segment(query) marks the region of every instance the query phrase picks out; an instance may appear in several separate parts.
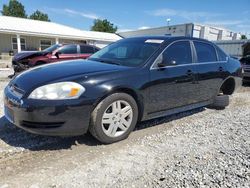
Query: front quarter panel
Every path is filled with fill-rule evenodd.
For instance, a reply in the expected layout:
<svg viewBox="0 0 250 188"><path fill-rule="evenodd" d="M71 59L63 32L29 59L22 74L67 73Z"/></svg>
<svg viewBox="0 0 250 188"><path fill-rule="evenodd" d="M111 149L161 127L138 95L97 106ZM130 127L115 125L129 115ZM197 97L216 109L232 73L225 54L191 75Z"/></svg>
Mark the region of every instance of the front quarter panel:
<svg viewBox="0 0 250 188"><path fill-rule="evenodd" d="M131 92L135 95L136 99L134 99L138 102L139 108L144 109L143 105L147 101L148 95L147 87L146 86L149 81L149 76L148 71L139 68L135 68L135 69L129 71L116 73L112 73L104 75L96 76L89 76L87 80L83 80L81 84L85 87L86 90L83 96L89 99L93 102L93 110L97 104L103 99L113 93L118 92Z"/></svg>

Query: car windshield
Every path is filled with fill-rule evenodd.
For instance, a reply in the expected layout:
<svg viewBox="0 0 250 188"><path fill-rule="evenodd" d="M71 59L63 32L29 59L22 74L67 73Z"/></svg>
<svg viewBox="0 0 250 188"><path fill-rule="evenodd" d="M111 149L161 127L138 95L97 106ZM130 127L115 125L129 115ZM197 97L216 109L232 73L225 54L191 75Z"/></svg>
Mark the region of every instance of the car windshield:
<svg viewBox="0 0 250 188"><path fill-rule="evenodd" d="M111 44L92 55L89 59L91 60L103 62L104 63L117 64L125 66L129 66L134 67L144 64L144 63L159 47L164 41L165 40L151 39L126 39L115 43Z"/></svg>
<svg viewBox="0 0 250 188"><path fill-rule="evenodd" d="M62 46L63 45L58 44L54 44L56 45L53 45L43 50L43 52L51 53L52 52L58 48Z"/></svg>

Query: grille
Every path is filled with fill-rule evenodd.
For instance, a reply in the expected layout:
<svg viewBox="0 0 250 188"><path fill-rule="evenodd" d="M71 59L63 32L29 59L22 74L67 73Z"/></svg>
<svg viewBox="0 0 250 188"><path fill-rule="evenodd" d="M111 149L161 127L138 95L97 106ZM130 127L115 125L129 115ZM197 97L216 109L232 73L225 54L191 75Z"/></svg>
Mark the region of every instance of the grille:
<svg viewBox="0 0 250 188"><path fill-rule="evenodd" d="M243 65L243 70L246 72L250 72L250 65Z"/></svg>
<svg viewBox="0 0 250 188"><path fill-rule="evenodd" d="M29 128L56 128L60 127L65 123L63 122L37 122L23 121L22 124L22 126Z"/></svg>

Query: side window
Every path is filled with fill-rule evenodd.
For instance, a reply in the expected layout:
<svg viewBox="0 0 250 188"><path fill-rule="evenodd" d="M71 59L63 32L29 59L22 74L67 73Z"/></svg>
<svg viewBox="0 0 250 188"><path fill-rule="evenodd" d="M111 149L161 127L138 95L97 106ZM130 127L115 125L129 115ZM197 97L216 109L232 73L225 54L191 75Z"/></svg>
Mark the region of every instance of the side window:
<svg viewBox="0 0 250 188"><path fill-rule="evenodd" d="M192 56L191 49L189 41L179 41L181 42L176 42L167 48L163 53L163 59L165 64L168 65L173 65L173 63L177 65L185 64L189 64L192 63Z"/></svg>
<svg viewBox="0 0 250 188"><path fill-rule="evenodd" d="M99 50L99 49L95 47L94 48L94 52L100 51Z"/></svg>
<svg viewBox="0 0 250 188"><path fill-rule="evenodd" d="M215 48L211 45L207 43L194 41L194 45L196 50L197 58L198 63L208 62L212 62L217 61L217 58Z"/></svg>
<svg viewBox="0 0 250 188"><path fill-rule="evenodd" d="M94 52L94 50L92 46L88 46L82 45L80 47L80 53L83 54L93 54Z"/></svg>
<svg viewBox="0 0 250 188"><path fill-rule="evenodd" d="M225 52L218 47L215 48L217 48L217 52L219 60L220 61L227 61L227 56Z"/></svg>
<svg viewBox="0 0 250 188"><path fill-rule="evenodd" d="M75 45L66 45L62 47L58 52L60 52L62 54L77 54L77 46Z"/></svg>

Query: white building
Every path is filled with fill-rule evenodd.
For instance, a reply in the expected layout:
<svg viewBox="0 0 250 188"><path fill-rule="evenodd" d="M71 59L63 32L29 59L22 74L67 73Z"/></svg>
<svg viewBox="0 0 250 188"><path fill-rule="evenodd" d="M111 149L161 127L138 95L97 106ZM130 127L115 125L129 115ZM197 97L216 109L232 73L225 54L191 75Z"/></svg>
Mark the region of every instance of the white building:
<svg viewBox="0 0 250 188"><path fill-rule="evenodd" d="M236 40L241 38L241 34L233 32L222 28L209 26L200 24L192 23L188 23L186 24L174 25L147 29L131 31L117 33L121 36L125 38L130 37L142 36L147 35L162 35L181 36L185 36L201 38L214 41L217 40Z"/></svg>
<svg viewBox="0 0 250 188"><path fill-rule="evenodd" d="M243 56L250 55L250 40L246 39L244 40L226 40L214 41L217 45L223 49L226 53L232 56L240 58Z"/></svg>
<svg viewBox="0 0 250 188"><path fill-rule="evenodd" d="M0 57L8 56L9 52L13 51L14 53L19 52L23 50L42 50L56 43L83 43L92 44L102 48L108 44L121 39L118 35L110 33L99 32L89 31L85 31L77 29L63 25L51 22L47 22L28 19L20 18L5 16L0 16Z"/></svg>

